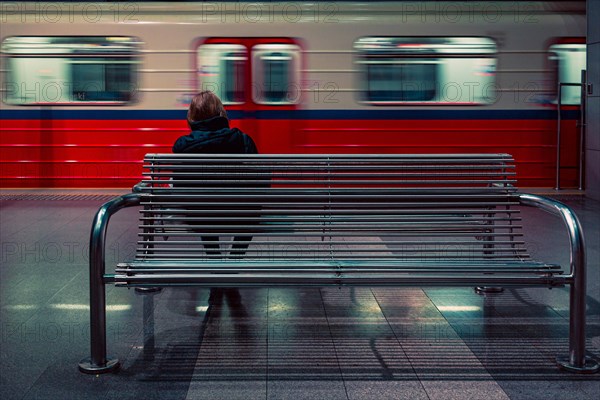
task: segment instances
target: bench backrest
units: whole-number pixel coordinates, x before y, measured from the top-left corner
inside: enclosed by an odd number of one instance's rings
[[[196,259],[293,260],[384,260],[398,257],[427,260],[514,260],[528,257],[522,238],[519,210],[515,208],[514,162],[509,154],[422,155],[274,155],[148,154],[145,158],[145,178],[140,188],[142,199],[139,240],[136,259],[163,260]],[[217,236],[222,248],[216,249]]]

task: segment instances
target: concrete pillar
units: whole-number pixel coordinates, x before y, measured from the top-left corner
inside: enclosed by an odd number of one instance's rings
[[[586,114],[586,120],[587,126],[585,144],[586,170],[586,195],[600,201],[600,21],[600,0],[587,0],[587,71],[588,81],[592,86],[592,93],[588,95]]]

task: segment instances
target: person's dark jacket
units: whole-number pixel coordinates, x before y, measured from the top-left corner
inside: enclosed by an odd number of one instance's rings
[[[192,132],[177,139],[172,149],[173,153],[224,153],[258,154],[257,148],[252,138],[236,128],[230,128],[228,119],[220,116],[204,120],[195,122],[191,124]]]
[[[219,116],[204,120],[191,123],[192,133],[179,137],[172,147],[173,153],[181,153],[244,154],[258,154],[258,150],[252,138],[236,128],[230,128],[227,118]],[[251,182],[247,184],[243,184],[236,180],[231,183],[216,182],[212,183],[211,178],[203,177],[201,183],[174,183],[174,187],[205,187],[209,190],[214,188],[241,187],[260,188],[269,187],[269,183],[261,183]],[[257,217],[261,214],[250,213],[242,214],[237,213],[229,215],[224,211],[221,217],[237,217],[242,219],[246,217]],[[202,221],[189,222],[190,225],[196,225],[211,224],[215,226],[222,225],[227,225],[227,222],[218,223],[212,220],[210,222]],[[244,205],[243,207],[238,205],[237,210],[243,209],[252,211],[260,210],[260,206]],[[245,222],[250,226],[259,222]],[[218,163],[211,163],[213,167],[218,168]],[[232,201],[224,197],[223,201]],[[233,220],[232,224],[239,223]],[[225,209],[222,205],[219,209]]]

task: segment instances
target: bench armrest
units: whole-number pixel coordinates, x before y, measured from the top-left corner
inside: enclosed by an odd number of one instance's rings
[[[520,204],[535,207],[541,209],[551,214],[556,215],[561,217],[567,228],[570,244],[570,277],[573,278],[577,277],[585,280],[585,243],[582,228],[580,222],[575,213],[570,207],[558,201],[542,196],[523,193],[517,193]]]
[[[598,363],[586,356],[586,292],[587,288],[586,275],[585,245],[583,233],[580,222],[572,209],[561,202],[541,196],[517,193],[519,201],[523,205],[536,207],[555,215],[559,215],[567,227],[570,243],[570,275],[565,277],[571,285],[569,293],[570,298],[569,303],[569,356],[557,358],[557,362],[560,368],[579,373],[593,373],[599,370]]]
[[[90,273],[93,275],[104,275],[106,237],[107,230],[110,217],[123,208],[140,205],[140,196],[136,193],[132,193],[120,196],[102,205],[95,215],[92,226],[90,241]]]

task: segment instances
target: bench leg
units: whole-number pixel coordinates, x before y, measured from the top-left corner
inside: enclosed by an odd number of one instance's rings
[[[110,215],[126,205],[128,199],[132,198],[132,205],[139,202],[130,195],[124,196],[104,204],[97,212],[92,225],[89,254],[90,300],[90,333],[91,357],[83,360],[78,364],[80,372],[91,374],[100,374],[110,372],[119,368],[119,360],[112,358],[107,358],[106,353],[106,295],[104,278],[105,266],[104,254],[105,248],[105,238]]]
[[[94,261],[89,264],[93,272],[90,275],[90,329],[91,351],[91,357],[83,360],[79,363],[79,370],[84,373],[89,374],[99,374],[111,372],[117,370],[120,366],[119,360],[115,358],[110,358],[106,356],[106,313],[105,309],[106,301],[105,285],[102,276],[101,272],[99,277],[97,271],[94,271]]]
[[[501,293],[504,291],[504,287],[487,286],[479,286],[474,288],[474,291],[478,294],[494,294]]]
[[[586,323],[586,289],[585,274],[580,273],[576,277],[570,289],[570,316],[569,339],[569,355],[565,357],[557,357],[557,363],[559,367],[565,370],[577,373],[594,373],[599,371],[600,367],[598,363],[590,357],[586,357],[586,335],[585,331]]]
[[[155,335],[154,310],[155,306],[154,301],[154,295],[159,292],[155,291],[151,291],[144,293],[142,291],[143,299],[143,359],[146,361],[153,361],[155,354]]]
[[[122,208],[140,205],[140,196],[135,193],[120,196],[102,205],[96,214],[93,221],[90,239],[89,256],[90,296],[90,329],[91,357],[83,360],[79,364],[79,370],[84,373],[93,374],[107,373],[118,369],[120,365],[118,359],[106,357],[106,303],[105,280],[105,247],[108,223],[111,216]]]

